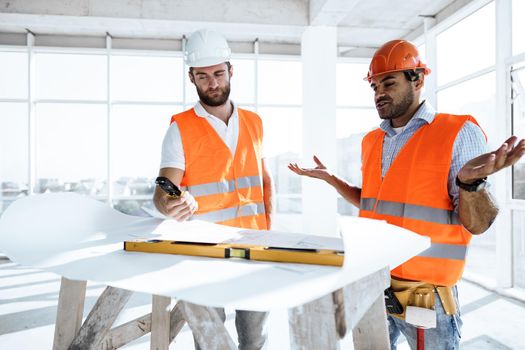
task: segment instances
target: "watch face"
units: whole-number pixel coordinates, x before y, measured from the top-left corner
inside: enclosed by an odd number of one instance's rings
[[[487,183],[488,182],[484,181],[482,182],[476,187],[475,192],[478,192],[486,188]]]

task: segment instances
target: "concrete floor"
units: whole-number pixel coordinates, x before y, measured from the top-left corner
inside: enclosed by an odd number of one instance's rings
[[[19,266],[0,256],[0,349],[12,349],[23,350],[52,348],[53,337],[60,278],[53,274]],[[463,281],[458,285],[464,323],[462,331],[462,349],[525,349],[525,338],[522,334],[525,330],[525,303],[495,294],[467,281]],[[276,310],[270,314],[268,325],[269,340],[267,349],[288,349],[287,310]],[[150,296],[136,292],[132,297],[122,315],[117,319],[116,325],[150,312]],[[193,349],[193,339],[189,329],[186,325],[169,349]],[[88,314],[96,299],[105,287],[99,284],[88,283],[84,316]],[[149,335],[123,347],[127,349],[149,349]],[[226,326],[235,340],[234,314],[233,310],[227,310]],[[352,349],[350,336],[342,341],[341,349]],[[409,349],[405,341],[398,346],[400,350]]]

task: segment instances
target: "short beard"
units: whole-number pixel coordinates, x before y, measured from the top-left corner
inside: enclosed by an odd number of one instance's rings
[[[228,82],[224,88],[219,88],[219,96],[215,97],[211,97],[206,94],[207,93],[203,91],[198,87],[196,85],[196,89],[201,102],[208,106],[215,107],[216,107],[220,106],[224,104],[228,101],[230,93],[230,83]]]
[[[410,89],[406,89],[408,90],[403,99],[397,104],[391,104],[391,108],[385,111],[385,115],[378,112],[381,119],[391,120],[399,117],[406,113],[407,111],[413,103],[414,99],[414,92]]]

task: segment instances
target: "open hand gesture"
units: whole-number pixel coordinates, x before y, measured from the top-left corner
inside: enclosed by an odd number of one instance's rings
[[[302,176],[306,176],[323,180],[328,180],[332,174],[320,160],[314,155],[313,159],[317,166],[314,168],[302,168],[297,165],[297,163],[290,163],[288,166],[289,169],[295,173]]]
[[[478,179],[484,178],[502,169],[515,164],[525,153],[525,140],[521,139],[516,145],[517,137],[513,136],[508,139],[495,151],[481,155],[469,161],[462,167],[458,173],[458,177],[461,182],[470,183]]]

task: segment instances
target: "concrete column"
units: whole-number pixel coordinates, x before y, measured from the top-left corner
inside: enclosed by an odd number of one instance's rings
[[[313,155],[317,155],[329,169],[336,170],[337,155],[336,130],[336,70],[337,48],[337,27],[319,26],[311,26],[306,29],[302,37],[303,91],[303,158],[301,164],[306,167],[314,166]],[[322,181],[303,177],[302,182],[303,216],[303,230],[308,233],[328,235],[337,235],[337,206],[336,191]]]

